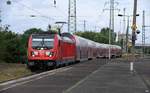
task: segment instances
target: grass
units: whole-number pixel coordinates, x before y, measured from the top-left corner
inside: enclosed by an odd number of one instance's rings
[[[27,69],[25,65],[21,64],[11,64],[3,63],[1,64],[0,65],[0,82],[2,82],[10,80],[15,79],[26,76],[32,74],[30,70]]]

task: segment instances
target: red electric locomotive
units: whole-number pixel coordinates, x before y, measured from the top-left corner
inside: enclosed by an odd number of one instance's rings
[[[57,66],[66,63],[66,62],[75,61],[75,54],[76,48],[75,41],[74,37],[70,35],[71,36],[66,36],[62,34],[62,36],[61,36],[57,34],[33,34],[29,37],[28,48],[28,64],[27,64],[30,69],[32,69],[36,67],[44,67],[44,68],[52,66]]]

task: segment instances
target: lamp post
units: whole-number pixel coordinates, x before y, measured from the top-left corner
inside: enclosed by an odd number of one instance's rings
[[[128,41],[129,29],[129,17],[131,16],[128,16],[127,24],[126,37],[126,51],[128,54]]]
[[[126,47],[125,45],[126,49],[126,53],[128,53],[128,40],[129,30],[130,24],[129,26],[129,21],[130,17],[134,16],[132,15],[126,15],[118,14],[118,16],[122,17],[124,17],[122,16],[127,17],[127,24],[126,37]],[[139,14],[136,14],[136,16],[139,16]]]
[[[123,17],[121,16],[127,17],[127,24],[126,37],[126,47],[125,45],[126,49],[126,53],[128,53],[128,45],[127,47],[128,43],[128,39],[129,27],[129,20],[130,16],[128,15],[126,15],[118,14],[118,16]],[[123,42],[124,42],[124,41],[123,40]]]

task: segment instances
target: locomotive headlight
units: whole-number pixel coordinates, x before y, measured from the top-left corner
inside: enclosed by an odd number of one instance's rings
[[[33,58],[35,55],[38,55],[38,52],[34,51],[32,53]]]
[[[45,54],[46,54],[46,56],[52,57],[54,53],[52,52],[47,51]]]
[[[46,52],[46,56],[50,56],[51,53],[48,51]]]
[[[35,55],[32,55],[32,57],[35,57]]]
[[[38,52],[34,52],[35,55],[38,55]]]

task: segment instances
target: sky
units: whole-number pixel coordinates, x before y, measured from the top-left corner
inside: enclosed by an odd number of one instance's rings
[[[26,30],[30,28],[36,27],[37,28],[41,28],[46,31],[48,24],[50,24],[55,27],[55,22],[58,21],[66,21],[67,23],[68,17],[68,0],[56,0],[57,4],[56,3],[56,7],[54,7],[53,0],[11,0],[12,4],[7,6],[6,1],[8,0],[0,0],[0,6],[2,22],[2,25],[6,25],[6,24],[10,25],[10,29],[15,32],[18,33],[22,33]],[[82,21],[86,20],[86,29],[95,31],[93,30],[99,31],[101,28],[110,26],[109,25],[109,11],[103,11],[103,9],[105,9],[109,8],[109,0],[76,0],[77,4],[77,30],[79,31],[83,31],[84,26]],[[125,33],[124,29],[123,18],[124,17],[120,17],[116,16],[119,14],[123,14],[123,8],[126,8],[126,15],[132,15],[133,13],[133,0],[115,0],[115,9],[116,7],[115,16],[115,27],[114,31],[117,32]],[[138,11],[137,13],[141,15],[137,18],[137,26],[140,31],[142,31],[142,11],[145,10],[146,12],[146,26],[150,26],[150,0],[138,0]],[[149,30],[150,32],[150,27],[147,27],[146,30],[146,43],[150,43],[150,42],[148,42],[150,39],[150,35]],[[139,34],[137,42],[141,44],[141,34]],[[64,31],[67,31],[67,25],[64,25]],[[130,26],[132,23],[132,16],[130,19]],[[30,17],[30,15],[36,15],[36,17]],[[120,11],[116,10],[120,8]],[[131,30],[130,28],[130,32],[131,34]]]

